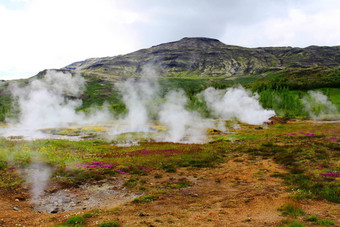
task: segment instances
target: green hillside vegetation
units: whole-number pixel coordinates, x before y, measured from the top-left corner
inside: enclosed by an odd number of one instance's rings
[[[297,75],[293,74],[285,74],[285,72],[275,73],[271,73],[264,77],[257,77],[253,76],[237,78],[233,80],[206,78],[188,78],[161,78],[159,81],[161,88],[161,95],[164,96],[168,91],[176,89],[183,89],[191,100],[188,104],[189,109],[197,110],[205,116],[209,116],[204,104],[197,98],[197,94],[209,87],[213,87],[221,89],[241,85],[258,93],[260,97],[260,101],[264,108],[276,110],[277,115],[284,117],[290,117],[309,118],[308,112],[304,110],[302,98],[308,96],[308,90],[319,91],[326,95],[335,106],[340,110],[340,90],[339,86],[340,76],[338,69],[314,70],[314,74],[309,74],[310,76],[303,73],[308,73],[312,70],[301,69],[300,71],[294,70]],[[116,112],[120,113],[125,111],[125,107],[120,95],[110,82],[103,82],[93,77],[87,85],[86,97],[80,110],[88,108],[94,105],[101,105],[106,101],[110,104],[111,108]],[[293,80],[287,80],[291,76]],[[320,81],[316,79],[321,77]],[[314,80],[309,79],[314,77]],[[326,81],[324,84],[322,81]]]

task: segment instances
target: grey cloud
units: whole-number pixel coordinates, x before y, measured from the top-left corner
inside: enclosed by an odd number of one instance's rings
[[[216,38],[221,38],[229,26],[241,26],[246,28],[249,25],[260,22],[271,17],[283,17],[288,15],[288,8],[307,1],[303,0],[287,0],[281,1],[263,0],[259,1],[247,0],[241,0],[235,1],[229,0],[225,1],[221,0],[212,1],[204,0],[170,1],[140,1],[130,0],[123,3],[121,7],[137,12],[142,15],[149,17],[152,22],[137,22],[131,25],[131,29],[137,33],[141,42],[146,47],[159,43],[176,40],[186,36],[202,36]]]

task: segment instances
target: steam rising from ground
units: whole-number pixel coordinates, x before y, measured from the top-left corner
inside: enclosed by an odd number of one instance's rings
[[[257,94],[252,94],[240,86],[237,88],[229,88],[225,90],[218,90],[214,88],[210,87],[203,91],[203,96],[206,103],[208,107],[213,113],[217,117],[222,118],[227,120],[232,119],[236,119],[242,122],[250,124],[259,125],[267,122],[269,118],[275,115],[275,112],[272,110],[265,110],[259,103]]]
[[[204,141],[206,133],[206,129],[214,126],[209,122],[203,120],[199,113],[192,111],[188,111],[185,107],[187,103],[187,98],[183,90],[177,91],[170,91],[166,96],[166,102],[163,104],[159,113],[159,117],[160,123],[165,125],[168,130],[167,134],[165,138],[163,138],[165,141],[180,142],[187,136],[189,142],[196,143]]]
[[[155,111],[155,107],[153,106],[151,102],[158,97],[158,93],[159,87],[156,79],[147,79],[143,78],[138,80],[134,79],[129,79],[125,81],[118,82],[114,85],[120,92],[122,94],[122,98],[126,106],[128,112],[126,116],[121,119],[124,123],[128,125],[129,130],[134,131],[138,131],[147,128],[150,117]]]
[[[330,102],[327,96],[323,94],[319,91],[309,91],[307,96],[305,96],[302,100],[303,106],[304,104],[305,109],[309,114],[309,115],[312,119],[319,120],[329,118],[334,118],[335,115],[338,114],[337,108]]]
[[[49,178],[51,174],[51,170],[48,166],[43,163],[37,161],[32,163],[31,163],[29,167],[27,169],[27,179],[31,186],[31,190],[32,200],[33,203],[37,203],[40,199],[48,185]]]
[[[10,131],[15,134],[19,132],[23,133],[23,129],[29,129],[27,133],[32,134],[32,130],[37,130],[43,128],[106,123],[114,119],[118,119],[108,134],[115,136],[127,132],[151,132],[155,130],[150,127],[150,122],[157,120],[166,127],[167,131],[153,136],[153,140],[176,142],[192,142],[196,143],[205,141],[207,128],[219,128],[225,131],[225,124],[223,120],[216,126],[211,119],[203,119],[199,112],[187,110],[188,98],[183,90],[169,91],[164,97],[160,96],[161,91],[156,72],[152,67],[144,67],[145,76],[139,79],[130,79],[116,83],[115,87],[121,94],[127,110],[127,115],[116,117],[112,116],[107,107],[100,109],[93,109],[85,114],[81,111],[76,111],[82,104],[80,97],[85,89],[85,80],[80,75],[49,70],[42,78],[34,80],[24,86],[16,84],[11,86],[11,92],[17,101],[19,113],[19,120],[8,119],[9,122],[15,122],[18,126],[10,130],[6,129],[8,135]],[[225,90],[220,90],[209,88],[202,92],[200,96],[214,116],[223,119],[234,119],[251,124],[262,124],[275,115],[274,111],[263,109],[258,100],[258,96],[250,93],[241,86],[237,88],[229,88]]]
[[[112,118],[107,107],[104,106],[101,110],[92,110],[86,114],[83,112],[77,112],[76,109],[81,106],[82,102],[79,98],[85,88],[85,79],[78,74],[73,75],[70,73],[58,72],[50,69],[43,78],[34,80],[24,86],[17,84],[11,84],[10,90],[17,103],[19,115],[18,119],[6,119],[6,121],[15,125],[17,126],[6,130],[8,135],[20,133],[30,135],[35,134],[39,136],[35,130],[43,128],[68,126],[80,124],[94,124],[107,122]]]
[[[69,123],[77,121],[78,116],[75,110],[82,104],[81,100],[77,99],[68,99],[64,97],[67,96],[79,97],[85,86],[85,80],[81,76],[77,74],[73,76],[69,73],[65,73],[53,71],[48,71],[46,75],[42,79],[33,81],[26,86],[22,87],[16,84],[12,85],[11,90],[12,94],[17,100],[20,113],[19,119],[19,123],[22,127],[38,129],[45,127],[53,127],[64,126]]]
[[[139,131],[148,131],[148,127],[150,120],[158,119],[161,124],[167,127],[167,131],[165,134],[157,135],[155,139],[159,141],[182,142],[191,142],[196,143],[205,141],[207,128],[216,128],[211,119],[203,119],[199,113],[194,111],[190,111],[186,108],[188,99],[184,91],[180,90],[168,92],[165,97],[165,101],[158,106],[157,100],[161,100],[157,79],[142,78],[140,79],[130,79],[116,84],[116,87],[121,93],[128,112],[121,120],[127,127],[124,132]],[[240,86],[237,88],[230,88],[226,90],[217,90],[213,88],[208,88],[201,94],[209,109],[213,112],[216,117],[224,119],[236,119],[249,124],[263,124],[271,117],[275,115],[275,111],[263,109],[258,100],[258,95],[254,95]],[[223,121],[218,123],[218,128],[225,130],[225,126]],[[116,135],[123,131],[116,128],[110,132]]]

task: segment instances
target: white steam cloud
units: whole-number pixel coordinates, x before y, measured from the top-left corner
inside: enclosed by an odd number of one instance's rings
[[[163,104],[159,113],[159,119],[160,123],[165,125],[168,128],[167,135],[164,139],[166,141],[177,142],[181,142],[186,137],[188,142],[195,143],[199,143],[205,140],[206,134],[206,129],[213,126],[210,121],[203,120],[199,113],[192,111],[188,111],[185,107],[187,103],[187,98],[183,90],[177,91],[170,91],[166,96],[166,102]]]
[[[100,109],[93,109],[85,113],[77,110],[82,104],[80,97],[85,89],[86,82],[79,74],[73,75],[67,72],[58,72],[50,69],[42,78],[33,80],[23,86],[16,84],[11,86],[12,95],[17,99],[19,116],[18,120],[8,119],[9,122],[15,122],[17,126],[6,130],[5,136],[18,135],[32,134],[32,130],[36,130],[44,128],[102,124],[107,123],[114,119],[118,119],[109,131],[108,137],[130,132],[156,132],[152,121],[157,120],[167,128],[166,132],[157,132],[152,135],[153,139],[160,141],[201,143],[205,141],[207,128],[218,128],[225,131],[225,120],[236,119],[242,122],[252,124],[262,124],[275,115],[275,111],[263,109],[258,100],[258,94],[253,94],[242,87],[220,90],[209,88],[203,91],[200,95],[213,115],[222,120],[218,122],[211,119],[203,119],[199,112],[187,110],[188,98],[183,90],[169,91],[164,98],[160,96],[160,87],[157,76],[157,71],[153,68],[148,66],[143,69],[144,76],[139,79],[130,79],[116,83],[115,87],[121,94],[127,110],[127,114],[118,118],[113,117],[107,105]]]
[[[328,97],[319,91],[308,91],[308,95],[304,97],[303,96],[302,102],[305,108],[305,109],[309,114],[309,115],[312,119],[319,120],[329,118],[327,119],[332,119],[337,117],[338,111],[335,105],[333,105],[331,101],[328,98]]]
[[[51,168],[46,165],[46,164],[39,162],[32,162],[26,171],[27,171],[27,179],[31,186],[31,194],[32,196],[31,201],[34,203],[38,202],[43,195],[44,191],[47,187],[48,186],[49,178],[51,174]]]
[[[11,90],[12,94],[18,101],[18,107],[20,112],[19,123],[22,127],[36,129],[47,127],[65,126],[70,123],[77,121],[78,116],[75,110],[83,103],[78,99],[71,99],[65,98],[65,95],[78,97],[83,91],[85,84],[85,80],[79,75],[72,76],[70,73],[66,73],[53,71],[48,71],[46,75],[42,79],[34,80],[26,86],[20,87],[16,84],[12,85]]]
[[[127,124],[129,130],[134,131],[138,131],[143,130],[147,128],[150,117],[154,111],[154,107],[151,102],[158,97],[158,85],[157,80],[153,79],[147,79],[143,78],[138,80],[134,79],[129,79],[125,81],[117,82],[114,86],[121,92],[123,101],[125,103],[127,110],[127,115],[122,119],[121,119],[123,123]]]
[[[250,124],[260,125],[268,121],[269,117],[275,116],[275,112],[272,110],[265,110],[261,105],[258,100],[258,95],[250,92],[240,86],[236,88],[229,88],[225,90],[218,90],[212,87],[208,88],[202,92],[203,97],[208,107],[213,113],[217,117],[228,120],[232,119],[236,119],[242,122]]]
[[[60,127],[84,124],[94,124],[103,123],[109,121],[112,117],[106,105],[100,110],[91,110],[86,114],[83,112],[77,112],[76,109],[81,106],[82,102],[79,98],[85,88],[85,79],[78,74],[73,75],[67,72],[58,72],[54,70],[48,70],[46,74],[40,79],[36,79],[24,85],[15,84],[11,84],[10,89],[13,96],[17,101],[17,106],[19,115],[17,119],[10,118],[6,119],[7,122],[16,124],[15,127],[6,130],[5,136],[10,136],[13,134],[28,135],[32,136],[33,131],[44,128],[53,127]],[[39,137],[39,133],[35,134]]]

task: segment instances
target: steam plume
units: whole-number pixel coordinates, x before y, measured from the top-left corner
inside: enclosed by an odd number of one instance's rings
[[[262,124],[267,121],[271,117],[275,115],[275,112],[272,110],[265,110],[259,103],[257,94],[252,94],[240,86],[237,88],[229,88],[225,90],[218,90],[214,88],[210,87],[203,91],[203,96],[206,103],[208,107],[213,113],[217,117],[228,120],[231,119],[237,119],[242,122],[250,124],[258,125]]]
[[[22,133],[26,133],[22,129],[28,130],[28,134],[32,134],[32,131],[43,128],[67,126],[81,124],[94,124],[109,121],[112,117],[106,106],[100,110],[91,110],[87,115],[83,112],[77,112],[76,109],[81,106],[82,102],[79,98],[85,88],[85,79],[78,74],[73,75],[70,73],[58,72],[54,70],[48,70],[43,78],[34,80],[25,85],[13,84],[9,87],[13,97],[17,100],[17,104],[19,115],[18,119],[6,119],[7,122],[12,123],[16,123],[18,130],[14,128],[12,130],[17,134],[19,129]],[[11,130],[7,130],[9,134]]]
[[[32,202],[36,203],[41,197],[44,193],[44,191],[46,188],[48,184],[49,178],[51,174],[51,169],[46,165],[40,162],[33,162],[28,168],[28,179],[31,185]]]
[[[65,126],[68,122],[73,122],[77,120],[77,116],[75,109],[81,105],[81,100],[77,99],[68,99],[64,97],[64,94],[70,96],[79,96],[83,91],[85,84],[85,80],[79,75],[72,76],[70,73],[65,73],[53,71],[48,71],[44,78],[34,80],[26,86],[20,87],[15,83],[11,88],[12,95],[17,99],[20,113],[19,120],[20,125],[26,128],[31,128],[36,129],[44,127]]]
[[[183,141],[184,138],[187,137],[187,141],[194,143],[203,142],[206,134],[206,128],[212,125],[208,121],[204,121],[201,117],[197,112],[191,112],[185,109],[187,102],[187,98],[185,94],[182,90],[177,91],[171,91],[167,94],[166,98],[166,102],[163,104],[159,113],[159,117],[160,123],[165,125],[168,130],[168,134],[165,139],[166,141],[177,142]]]
[[[128,127],[130,131],[136,131],[147,128],[147,124],[150,119],[150,115],[152,115],[153,111],[153,107],[151,102],[158,97],[158,85],[157,80],[149,79],[145,79],[143,78],[138,80],[134,79],[128,79],[128,80],[116,83],[115,86],[118,89],[122,95],[123,102],[125,103],[128,112],[126,116],[122,120]]]
[[[335,118],[338,113],[337,109],[328,98],[327,96],[323,94],[319,91],[308,91],[308,95],[303,98],[302,101],[306,111],[308,112],[310,117],[317,120],[328,118]]]

